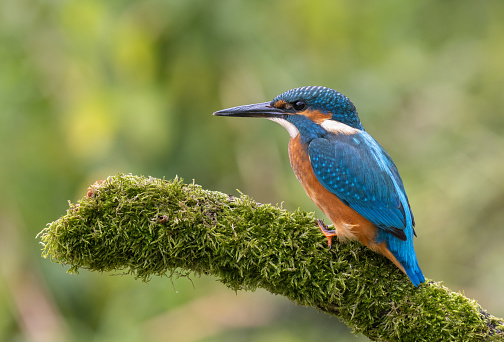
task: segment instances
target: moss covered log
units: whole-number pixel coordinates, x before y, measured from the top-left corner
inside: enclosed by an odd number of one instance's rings
[[[96,183],[90,187],[87,195],[76,204],[71,203],[66,215],[48,225],[38,236],[43,242],[43,256],[59,263],[70,265],[69,272],[76,272],[80,269],[127,272],[145,281],[154,276],[189,271],[199,274],[212,274],[233,290],[253,290],[259,287],[288,298],[299,305],[313,306],[342,320],[355,331],[378,341],[504,341],[504,321],[487,314],[475,301],[450,291],[438,283],[429,281],[417,288],[388,260],[357,243],[334,244],[330,252],[312,214],[301,211],[290,212],[276,206],[256,203],[245,195],[237,198],[217,192],[205,190],[194,184],[184,184],[179,178],[171,181],[127,175],[118,175]]]

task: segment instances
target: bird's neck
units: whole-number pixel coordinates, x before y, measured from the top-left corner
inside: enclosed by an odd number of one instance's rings
[[[289,118],[291,123],[295,126],[299,133],[300,143],[305,145],[309,143],[313,139],[326,136],[327,132],[322,127],[303,115],[296,115]]]

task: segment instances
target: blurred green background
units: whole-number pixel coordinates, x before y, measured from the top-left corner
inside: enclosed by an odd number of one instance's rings
[[[267,101],[283,91],[303,85],[324,85],[344,92],[356,105],[365,127],[395,159],[404,181],[417,222],[416,251],[425,275],[475,299],[492,314],[504,317],[504,94],[504,2],[500,1],[299,0],[215,1],[194,0],[172,1],[55,1],[4,0],[0,2],[0,288],[0,341],[256,341],[367,340],[362,336],[355,337],[338,320],[261,291],[234,293],[209,276],[181,279],[157,278],[146,284],[127,276],[82,272],[78,275],[65,274],[66,268],[41,258],[41,246],[35,236],[44,226],[66,212],[67,200],[77,201],[92,182],[120,172],[171,178],[179,176],[209,189],[235,194],[237,188],[262,203],[281,203],[288,209],[316,210],[291,171],[287,154],[288,135],[282,127],[264,120],[214,118],[211,112],[230,106]]]

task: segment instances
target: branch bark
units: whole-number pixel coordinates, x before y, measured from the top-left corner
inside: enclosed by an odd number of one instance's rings
[[[257,203],[243,195],[239,198],[204,189],[194,184],[184,184],[180,179],[164,180],[127,175],[118,175],[95,183],[90,187],[87,195],[76,204],[71,203],[66,215],[51,223],[38,234],[43,246],[43,257],[62,264],[69,264],[69,273],[77,273],[81,269],[96,271],[124,271],[147,282],[152,276],[190,273],[215,275],[227,286],[234,290],[254,290],[259,287],[276,294],[285,296],[297,304],[315,307],[342,320],[357,333],[361,333],[375,341],[504,341],[504,321],[485,312],[477,302],[450,291],[439,283],[430,281],[415,289],[408,279],[390,261],[355,242],[333,244],[333,249],[328,251],[325,238],[321,236],[313,215],[299,210],[290,212],[276,206]]]

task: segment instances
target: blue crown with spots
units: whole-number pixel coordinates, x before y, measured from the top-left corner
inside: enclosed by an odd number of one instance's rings
[[[271,103],[272,105],[276,102],[280,100],[291,103],[302,100],[306,103],[309,110],[317,110],[323,113],[330,113],[334,116],[331,118],[355,128],[362,129],[362,127],[355,106],[346,96],[339,92],[330,88],[319,86],[308,86],[289,90],[275,97]]]

